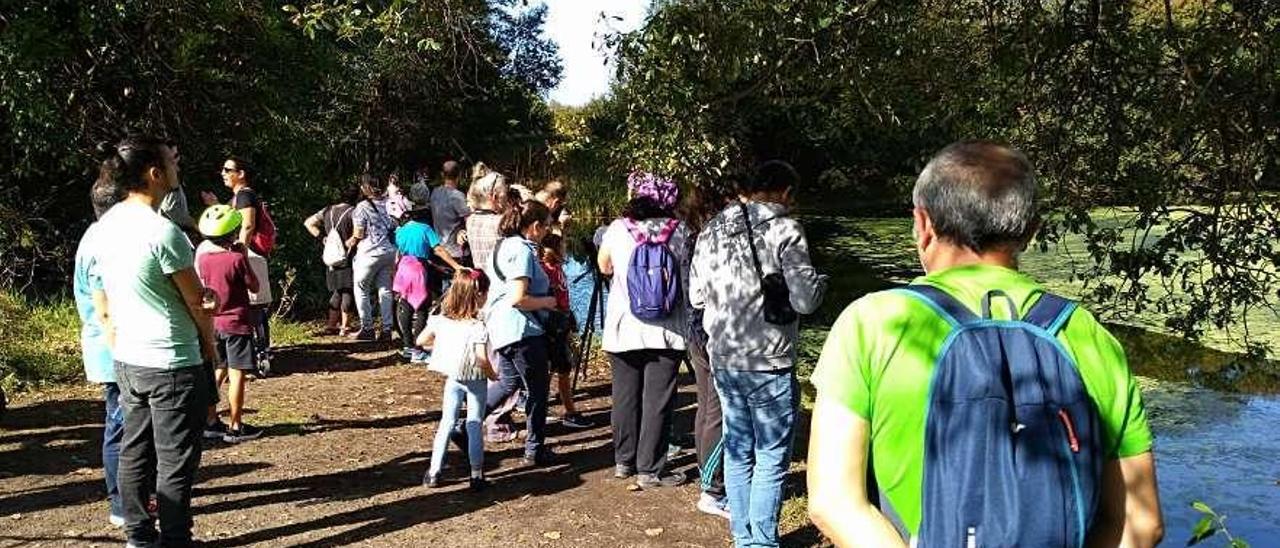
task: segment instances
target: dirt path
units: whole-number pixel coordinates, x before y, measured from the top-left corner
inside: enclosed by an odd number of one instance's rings
[[[356,346],[330,341],[281,351],[277,359],[278,376],[249,385],[250,422],[267,428],[264,438],[238,445],[206,444],[195,493],[195,533],[211,546],[284,545],[459,546],[652,546],[719,547],[729,545],[726,521],[694,510],[698,489],[692,484],[670,490],[630,491],[624,481],[613,479],[607,371],[596,371],[578,387],[583,410],[599,426],[585,431],[569,431],[557,424],[549,424],[549,438],[562,463],[543,470],[521,466],[522,445],[514,443],[487,446],[491,489],[479,495],[466,491],[463,455],[451,450],[444,477],[454,480],[436,491],[420,486],[439,409],[442,378],[417,366],[397,365],[394,353],[374,346]],[[108,524],[100,467],[101,395],[94,387],[69,387],[26,396],[11,408],[0,431],[0,547],[44,545],[120,545],[123,534]],[[797,528],[799,519],[783,520],[787,546],[809,546],[815,541],[812,527]],[[678,431],[689,431],[694,393],[689,381],[679,393]],[[695,476],[693,450],[684,451],[673,463],[679,470]],[[798,469],[791,484],[800,483]]]

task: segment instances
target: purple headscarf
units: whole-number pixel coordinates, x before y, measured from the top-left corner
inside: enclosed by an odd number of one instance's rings
[[[628,176],[627,183],[633,197],[646,197],[652,200],[665,209],[675,208],[678,196],[678,187],[674,181],[668,178],[642,171],[634,171]]]

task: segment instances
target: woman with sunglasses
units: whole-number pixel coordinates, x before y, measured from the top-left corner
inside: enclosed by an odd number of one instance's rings
[[[257,326],[255,330],[255,346],[259,375],[265,375],[270,369],[270,353],[269,306],[273,300],[266,256],[270,250],[262,249],[255,241],[255,233],[266,229],[263,203],[251,185],[256,171],[243,158],[232,156],[225,160],[220,172],[224,185],[232,191],[231,206],[241,214],[242,224],[236,242],[249,250],[248,257],[250,266],[259,282],[259,291],[250,295],[250,303],[257,312]],[[220,203],[217,196],[211,192],[205,191],[200,194],[207,207]],[[206,434],[212,438],[215,433],[211,431]]]

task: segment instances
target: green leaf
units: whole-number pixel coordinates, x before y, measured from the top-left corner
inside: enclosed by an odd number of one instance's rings
[[[295,14],[300,12],[297,7],[291,4],[287,4],[282,7],[283,11],[287,13],[293,13]]]
[[[1194,546],[1205,539],[1210,537],[1215,533],[1212,518],[1208,517],[1203,517],[1196,525],[1193,529],[1191,538],[1187,542],[1186,546]]]
[[[1216,514],[1208,505],[1201,501],[1194,501],[1191,506],[1197,511],[1203,514],[1207,514],[1212,515]]]
[[[1245,540],[1237,538],[1233,538],[1230,544],[1231,548],[1248,548],[1251,546]]]

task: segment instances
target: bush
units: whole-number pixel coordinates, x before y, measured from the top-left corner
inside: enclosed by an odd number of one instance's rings
[[[0,291],[0,386],[10,393],[48,384],[72,382],[82,377],[83,371],[79,348],[80,322],[73,303],[65,297],[45,303],[34,303],[15,293]]]

